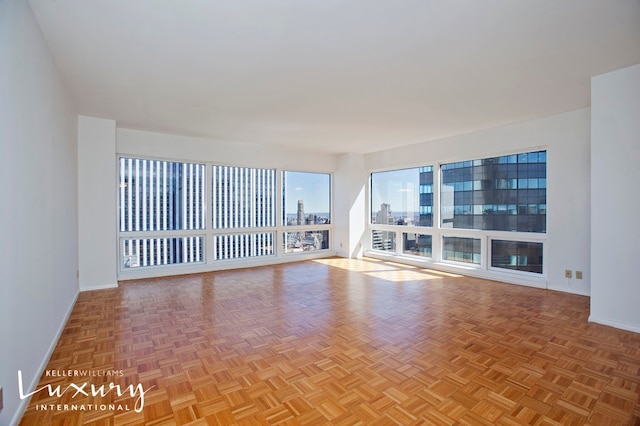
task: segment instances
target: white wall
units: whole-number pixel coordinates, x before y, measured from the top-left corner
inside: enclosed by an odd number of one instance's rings
[[[334,226],[334,245],[338,255],[344,257],[358,257],[362,255],[367,222],[366,195],[368,179],[368,175],[364,168],[364,155],[351,153],[339,155],[336,170],[334,177],[334,204],[333,208]]]
[[[331,154],[309,153],[286,149],[281,149],[259,144],[233,143],[215,140],[120,128],[117,128],[117,145],[116,149],[119,154],[139,155],[154,158],[161,158],[209,162],[227,165],[248,167],[279,168],[293,170],[325,172],[333,172],[336,167],[336,156]]]
[[[636,273],[638,265],[638,243],[640,239],[640,198],[637,193],[640,186],[639,162],[640,158],[640,64],[592,78],[591,201],[592,216],[591,231],[592,294],[590,320],[624,329],[640,332],[640,280]]]
[[[547,248],[546,257],[548,288],[581,294],[589,294],[590,288],[590,211],[589,167],[590,129],[589,109],[579,110],[448,138],[365,155],[365,168],[369,171],[386,170],[489,157],[527,150],[546,149],[548,153],[548,162],[547,166],[548,184]],[[582,280],[564,278],[564,269],[581,270],[584,276]],[[494,279],[505,279],[496,275]],[[517,282],[518,278],[509,281]]]
[[[28,4],[25,0],[0,0],[0,171],[2,178],[0,188],[2,234],[0,256],[0,385],[3,389],[4,407],[0,414],[0,425],[17,423],[28,400],[20,401],[17,384],[17,371],[22,370],[25,391],[33,389],[48,359],[78,293],[77,268],[77,217],[76,184],[77,180],[76,129],[76,115],[59,77],[50,53]]]
[[[79,208],[78,219],[79,241],[79,281],[81,290],[90,290],[117,286],[117,258],[116,249],[117,245],[116,198],[116,161],[115,150],[116,122],[111,120],[80,116],[78,120],[78,202]]]
[[[228,165],[272,168],[333,173],[336,168],[337,156],[332,154],[307,153],[255,144],[243,144],[115,127],[115,121],[88,117],[80,117],[78,127],[79,175],[80,290],[86,290],[117,286],[117,270],[117,154],[173,160],[211,162]],[[264,259],[223,265],[198,265],[175,269],[170,272],[190,273],[233,267],[251,266],[265,263]],[[166,270],[131,271],[121,279],[166,275]],[[304,259],[318,255],[307,256],[297,255],[279,259],[269,258],[269,263]]]

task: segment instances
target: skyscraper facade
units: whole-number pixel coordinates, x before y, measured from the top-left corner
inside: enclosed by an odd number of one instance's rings
[[[446,164],[442,164],[441,203],[441,227],[446,228],[454,228],[488,230],[526,232],[546,232],[546,150],[526,153]]]
[[[379,210],[376,215],[375,224],[394,224],[393,216],[391,210],[391,205],[387,203],[382,203]]]
[[[425,166],[419,168],[419,226],[433,226],[433,180],[433,166]]]
[[[304,210],[304,204],[303,200],[298,200],[297,205],[297,224],[300,225],[304,225],[305,223]]]

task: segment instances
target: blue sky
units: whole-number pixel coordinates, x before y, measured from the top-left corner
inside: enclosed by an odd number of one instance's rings
[[[322,173],[294,172],[288,171],[284,173],[284,182],[286,206],[285,207],[286,214],[296,214],[298,200],[304,200],[304,214],[325,212],[329,212],[330,208],[330,175]]]
[[[372,174],[372,213],[375,214],[380,208],[380,203],[390,203],[392,212],[409,211],[417,212],[419,209],[419,168],[412,168],[376,173]]]
[[[372,209],[374,214],[383,202],[391,204],[391,208],[393,212],[408,211],[418,212],[419,208],[419,168],[411,168],[377,173],[373,174],[372,186],[373,190],[372,197]],[[284,175],[284,182],[286,207],[286,214],[297,214],[297,201],[303,199],[305,214],[323,212],[328,212],[330,203],[330,175],[322,173],[297,172],[287,171]]]

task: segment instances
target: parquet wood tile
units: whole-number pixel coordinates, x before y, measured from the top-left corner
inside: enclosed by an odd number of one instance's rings
[[[589,298],[471,278],[371,259],[354,260],[334,258],[273,266],[120,283],[119,288],[81,293],[37,388],[58,385],[69,390],[58,396],[42,391],[33,396],[20,424],[24,425],[519,425],[640,425],[640,335],[589,323]],[[123,389],[142,387],[145,399],[139,413],[135,411],[141,395],[115,392],[117,384]],[[107,387],[108,392],[86,395],[72,387],[82,384]],[[46,372],[89,371],[88,377],[48,376]]]

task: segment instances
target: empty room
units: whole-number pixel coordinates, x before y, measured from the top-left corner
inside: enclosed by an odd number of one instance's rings
[[[345,1],[119,0],[0,0],[0,121],[3,235],[0,262],[0,425],[634,425],[640,423],[640,282],[636,276],[640,172],[640,0]]]

